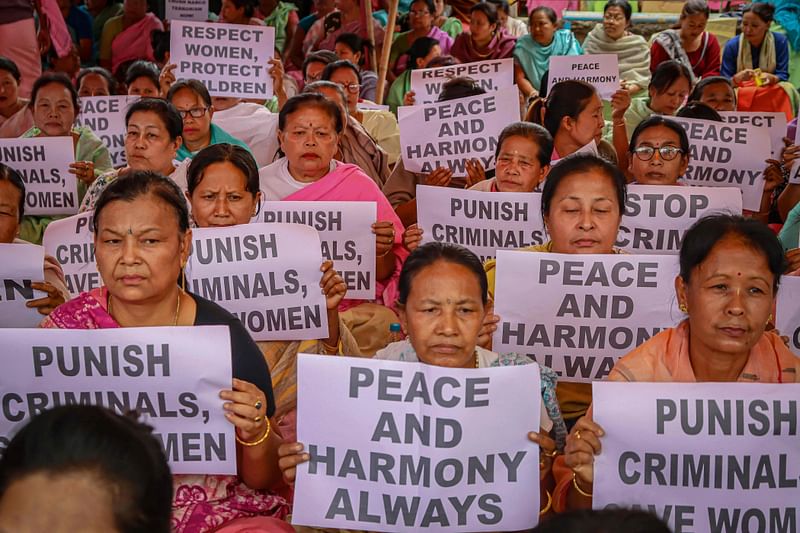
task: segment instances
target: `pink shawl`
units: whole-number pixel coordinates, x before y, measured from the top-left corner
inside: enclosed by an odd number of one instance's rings
[[[54,329],[98,329],[117,328],[121,327],[107,311],[107,290],[104,286],[83,293],[59,306],[41,322],[40,327]]]
[[[152,13],[147,13],[143,19],[118,34],[112,41],[112,73],[116,73],[118,66],[125,62],[140,59],[146,59],[150,61],[154,61],[154,56],[150,38],[152,31],[156,30],[163,31],[163,25],[159,19]]]
[[[285,201],[373,201],[377,204],[377,221],[392,221],[395,231],[395,238],[393,250],[396,258],[395,272],[388,278],[376,283],[376,302],[394,309],[398,294],[399,273],[409,252],[402,246],[403,225],[388,201],[372,179],[367,176],[358,166],[352,164],[338,163],[334,170],[316,182],[284,198]],[[340,306],[340,312],[353,307],[362,301],[345,299]]]

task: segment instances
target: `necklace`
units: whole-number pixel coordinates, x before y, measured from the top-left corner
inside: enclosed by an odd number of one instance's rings
[[[179,292],[173,324],[173,326],[177,326],[179,316],[180,312],[181,302],[181,292]],[[113,317],[112,308],[112,302],[110,298],[110,292],[107,297],[107,313]]]
[[[475,357],[475,368],[479,368],[479,355],[476,348],[474,353]]]

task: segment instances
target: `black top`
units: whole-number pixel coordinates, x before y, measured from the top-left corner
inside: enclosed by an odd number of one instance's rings
[[[275,403],[269,370],[264,357],[262,353],[243,325],[237,318],[214,302],[190,293],[191,297],[195,300],[197,309],[194,325],[225,325],[229,327],[232,353],[232,367],[233,377],[252,383],[264,392],[267,400],[267,417],[273,416],[275,411]]]

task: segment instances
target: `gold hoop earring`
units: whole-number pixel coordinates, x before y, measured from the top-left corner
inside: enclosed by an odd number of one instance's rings
[[[680,311],[686,314],[688,314],[688,309],[686,305],[686,304],[681,303],[679,306]]]
[[[181,283],[180,287],[182,292],[186,292],[186,281],[185,268],[185,264],[181,264]]]

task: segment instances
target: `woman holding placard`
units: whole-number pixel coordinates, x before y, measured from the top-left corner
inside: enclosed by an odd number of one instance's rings
[[[544,244],[523,248],[522,251],[573,254],[616,254],[624,252],[615,245],[626,202],[626,179],[619,169],[604,159],[590,154],[574,154],[551,168],[544,185],[541,200],[542,216],[550,240]],[[566,421],[573,421],[584,415],[591,402],[591,385],[579,383],[561,383],[558,387],[558,401]],[[482,345],[489,345],[500,318],[494,314],[486,318],[482,332]],[[496,262],[492,259],[484,264],[488,279],[489,297],[493,302],[496,271]]]
[[[627,0],[610,0],[605,4],[602,24],[597,24],[586,37],[583,43],[584,52],[588,54],[616,54],[619,62],[619,75],[623,88],[633,96],[645,89],[649,83],[650,77],[650,49],[644,38],[629,31],[632,12],[631,6]]]
[[[652,185],[677,185],[680,178],[686,173],[690,160],[689,141],[686,132],[682,126],[676,122],[665,118],[659,115],[654,115],[640,123],[633,132],[630,143],[628,170],[635,184]]]
[[[126,128],[125,147],[127,166],[120,169],[114,169],[100,176],[90,187],[81,204],[80,212],[92,210],[100,195],[107,186],[119,177],[135,170],[150,170],[169,177],[181,187],[185,187],[185,175],[188,162],[179,164],[175,161],[177,150],[182,142],[182,120],[176,109],[165,100],[149,98],[145,98],[131,104],[126,113]]]
[[[19,96],[19,86],[21,78],[21,74],[16,64],[8,58],[0,56],[0,138],[13,138],[18,137],[33,126],[33,115],[27,100]]]
[[[558,29],[559,24],[556,12],[550,6],[538,6],[529,14],[529,26],[530,34],[522,36],[517,40],[514,51],[515,67],[515,78],[517,85],[524,96],[528,98],[537,96],[541,88],[542,79],[549,66],[550,57],[558,55],[579,55],[584,54],[581,46],[571,31],[567,29]]]
[[[191,235],[188,206],[182,192],[172,181],[151,171],[133,171],[108,185],[98,200],[93,215],[95,255],[103,286],[82,294],[59,307],[43,321],[42,328],[93,329],[124,327],[226,325],[230,332],[233,379],[232,389],[221,391],[226,417],[236,428],[238,477],[175,477],[175,501],[184,503],[174,508],[173,525],[176,530],[196,531],[214,514],[216,522],[258,514],[283,514],[284,500],[265,492],[252,492],[243,487],[241,481],[251,489],[276,489],[281,481],[280,472],[274,465],[281,436],[272,429],[270,420],[276,409],[268,367],[258,347],[238,320],[215,303],[185,291],[182,272],[191,251]],[[186,504],[210,500],[215,501],[213,506]],[[204,498],[190,497],[191,492],[203,490]]]
[[[635,382],[723,382],[796,383],[800,377],[800,358],[792,354],[778,334],[765,330],[772,321],[779,281],[786,265],[782,249],[773,232],[760,222],[733,215],[713,215],[697,221],[684,237],[680,253],[680,272],[674,283],[680,308],[687,316],[679,326],[662,331],[619,360],[609,375],[609,380]],[[576,423],[568,438],[564,459],[559,459],[554,469],[558,483],[553,499],[556,511],[591,507],[594,456],[601,453],[602,428],[593,422],[591,411]]]
[[[25,184],[19,173],[10,167],[0,163],[0,244],[21,244],[26,245],[31,244],[17,238],[24,213],[25,201]],[[45,297],[29,301],[26,306],[37,308],[40,314],[46,315],[69,298],[69,293],[66,287],[63,271],[57,260],[53,257],[45,254],[43,271],[44,275],[44,281],[32,283],[33,289],[45,292]]]
[[[87,127],[73,125],[80,110],[77,92],[68,78],[62,74],[45,73],[34,84],[31,100],[29,104],[34,116],[34,126],[23,134],[23,138],[38,137],[71,137],[75,148],[75,162],[70,165],[70,173],[75,174],[78,180],[78,198],[82,200],[89,186],[104,172],[112,169],[112,161],[108,150],[101,140]],[[20,231],[21,238],[34,243],[40,243],[46,227],[55,217],[25,216]]]
[[[473,5],[470,9],[470,20],[469,31],[459,34],[456,38],[451,49],[451,54],[463,63],[477,62],[486,60],[507,58],[513,55],[516,38],[509,35],[500,29],[496,5],[489,3],[483,2]]]
[[[483,368],[531,364],[527,357],[514,354],[503,355],[481,348],[477,343],[487,309],[487,279],[478,257],[461,246],[437,242],[432,242],[419,247],[408,258],[400,276],[398,301],[401,322],[409,338],[391,344],[376,354],[375,359],[424,363],[430,365],[453,368]],[[542,422],[538,432],[523,427],[519,431],[528,431],[528,438],[540,446],[541,508],[545,514],[550,508],[550,492],[552,488],[550,469],[565,432],[565,428],[554,394],[556,375],[551,369],[541,366]],[[294,484],[297,465],[309,460],[310,456],[303,451],[303,444],[295,442],[282,445],[279,449],[279,465],[287,482]]]
[[[397,320],[393,310],[397,297],[397,286],[400,270],[407,254],[402,245],[403,225],[378,187],[357,165],[337,162],[334,158],[339,148],[339,139],[343,132],[346,113],[340,105],[320,94],[307,93],[290,98],[280,112],[279,123],[279,141],[284,157],[260,170],[261,188],[267,200],[306,201],[360,201],[375,202],[377,209],[377,222],[370,228],[375,237],[376,269],[375,300],[366,302],[345,299],[339,308],[364,354],[372,354],[388,342],[389,325]],[[353,326],[356,316],[358,326]]]
[[[261,207],[261,197],[258,167],[251,154],[237,145],[220,144],[203,149],[192,161],[187,172],[187,197],[189,201],[193,220],[197,227],[224,227],[249,223],[258,213]],[[273,387],[276,399],[276,419],[280,420],[294,409],[296,404],[296,357],[298,353],[343,353],[357,356],[360,352],[352,335],[340,319],[338,307],[346,292],[346,285],[334,269],[331,261],[327,260],[322,263],[320,285],[327,298],[329,337],[322,340],[257,342],[268,363],[273,379]],[[287,417],[286,424],[293,424],[291,417]]]

